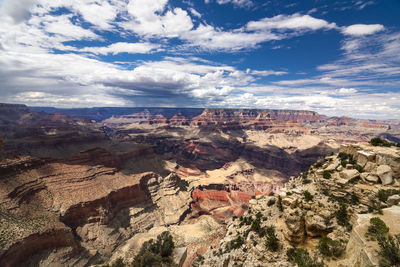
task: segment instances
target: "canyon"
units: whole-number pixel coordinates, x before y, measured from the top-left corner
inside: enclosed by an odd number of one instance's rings
[[[271,195],[281,195],[286,206],[292,203],[282,195],[294,183],[303,185],[297,177],[317,161],[340,151],[352,154],[361,164],[362,158],[356,151],[376,151],[372,148],[344,145],[370,141],[374,137],[381,137],[393,142],[400,142],[400,122],[329,117],[310,111],[234,109],[148,108],[97,108],[79,109],[31,108],[24,105],[0,104],[0,228],[1,234],[0,266],[92,266],[111,262],[120,257],[128,261],[132,260],[144,242],[168,229],[175,241],[177,264],[190,267],[198,261],[198,255],[207,255],[216,262],[216,266],[225,266],[222,260],[214,255],[210,247],[218,248],[228,241],[226,234],[231,227],[233,218],[248,217],[260,201],[268,201]],[[370,176],[363,177],[364,181],[372,181],[376,175],[378,165],[386,165],[383,161],[398,162],[397,155],[375,163],[369,173],[376,172]],[[307,234],[298,235],[285,229],[287,242],[306,239]],[[326,190],[336,184],[323,185],[316,167],[315,175],[309,177]],[[389,164],[396,182],[398,178],[398,166]],[[315,233],[312,225],[306,229],[311,236]],[[367,156],[363,168],[371,160]],[[251,261],[249,266],[256,266],[256,261]],[[332,155],[332,162],[338,160]],[[365,191],[359,198],[364,199]],[[213,266],[205,261],[205,266]],[[379,155],[388,154],[373,152]]]

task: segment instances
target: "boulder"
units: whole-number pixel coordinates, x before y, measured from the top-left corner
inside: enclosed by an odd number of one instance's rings
[[[369,173],[369,175],[367,172],[367,175],[365,179],[367,181],[373,183],[379,183],[379,177],[377,175]]]
[[[392,183],[393,181],[393,177],[392,179],[393,173],[393,172],[389,165],[379,165],[377,169],[377,174],[379,177],[383,185],[387,185]]]
[[[187,257],[187,248],[185,247],[181,247],[179,248],[175,248],[172,255],[173,261],[177,267],[182,267]]]
[[[338,162],[333,162],[333,163],[329,165],[324,169],[328,171],[332,171],[336,170],[336,169],[340,163]]]
[[[367,172],[373,172],[375,169],[377,165],[376,164],[376,163],[371,162],[367,162],[365,166],[363,166],[364,170]]]
[[[314,237],[321,236],[325,235],[331,231],[331,227],[327,226],[325,222],[327,221],[322,217],[313,213],[314,212],[307,212],[307,214],[305,217],[305,225],[306,231],[308,236]]]
[[[354,169],[346,169],[341,172],[340,173],[341,178],[345,179],[349,181],[354,179],[358,177],[360,176],[358,175],[360,175],[358,171]]]
[[[357,163],[363,167],[369,162],[375,161],[375,156],[376,156],[374,152],[368,151],[364,151],[362,150],[357,152]]]
[[[390,196],[386,202],[389,206],[391,206],[396,205],[400,203],[400,195],[394,195]]]

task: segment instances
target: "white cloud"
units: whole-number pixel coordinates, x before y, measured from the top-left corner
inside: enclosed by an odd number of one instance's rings
[[[202,16],[200,13],[193,8],[190,8],[190,12],[195,16],[199,18],[203,17]]]
[[[278,29],[286,29],[299,30],[304,29],[309,30],[332,29],[337,27],[335,23],[330,23],[324,20],[315,18],[309,15],[302,15],[297,13],[292,15],[278,15],[274,17],[270,18],[265,18],[261,20],[257,21],[252,21],[247,23],[246,28],[248,30],[254,31]]]
[[[289,72],[282,71],[266,70],[252,70],[250,71],[249,69],[249,73],[253,74],[251,75],[262,76],[279,75],[283,75],[288,73]]]
[[[243,7],[249,7],[253,5],[253,2],[250,0],[216,0],[217,3],[221,5],[230,3],[236,6]],[[206,1],[207,4],[210,1]]]
[[[335,91],[335,92],[340,95],[349,95],[357,93],[357,90],[353,88],[341,88]]]
[[[64,37],[68,40],[96,39],[100,39],[100,36],[97,35],[90,30],[89,29],[85,29],[79,26],[75,25],[71,22],[71,15],[61,15],[59,16],[48,16],[40,18],[40,21],[38,21],[38,25],[44,24],[44,30],[48,33],[55,34]]]
[[[355,25],[348,26],[343,28],[342,32],[344,33],[342,34],[349,35],[357,36],[368,35],[373,34],[384,30],[385,29],[383,25],[379,24],[368,24],[370,25],[364,24],[353,24]]]
[[[168,0],[158,0],[154,1],[138,0],[133,1],[131,0],[127,7],[128,12],[132,17],[132,19],[121,24],[124,28],[135,32],[141,35],[151,36],[154,35],[162,37],[179,37],[181,33],[189,31],[193,28],[193,23],[188,13],[180,8],[176,8],[172,10],[168,10],[164,15],[158,15],[165,10]]]
[[[78,51],[87,52],[91,52],[91,53],[104,55],[111,54],[115,55],[120,53],[141,54],[151,53],[153,51],[160,48],[162,46],[158,44],[147,43],[141,42],[143,43],[132,43],[122,42],[118,42],[110,45],[106,47],[86,47]]]
[[[33,6],[35,4],[36,0],[2,0],[4,1],[0,1],[0,16],[7,16],[11,18],[12,18],[15,23],[19,23],[28,18],[30,14],[30,10]]]
[[[223,87],[219,89],[214,87],[196,89],[192,91],[193,96],[199,98],[211,98],[221,96],[227,96],[231,94],[233,92],[234,88],[230,86],[223,86]]]

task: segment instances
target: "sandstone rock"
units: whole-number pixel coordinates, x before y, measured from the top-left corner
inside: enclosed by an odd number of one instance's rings
[[[297,199],[291,197],[287,197],[283,199],[282,200],[282,204],[286,206],[288,206],[292,208],[295,208],[297,205]]]
[[[366,173],[367,175],[365,179],[367,181],[373,183],[379,183],[379,177],[377,175],[369,173]]]
[[[393,173],[392,169],[387,165],[379,165],[377,169],[377,174],[379,177],[383,185],[387,185],[392,183],[393,181],[392,177]]]
[[[335,162],[331,164],[326,167],[325,170],[329,171],[333,171],[336,170],[336,169],[339,165],[341,163],[337,162]]]
[[[347,164],[346,167],[346,169],[353,169],[354,167],[354,165],[352,164]]]
[[[285,226],[283,232],[283,234],[287,240],[293,243],[297,244],[303,241],[305,236],[304,217],[302,212],[299,208],[294,210],[290,210],[285,213],[285,217],[284,218],[285,222]]]
[[[376,241],[370,241],[366,239],[365,234],[370,224],[370,219],[377,216],[373,214],[357,214],[355,222],[350,237],[349,241],[346,248],[346,259],[338,262],[338,266],[379,266],[378,262],[380,258],[377,252],[378,250],[378,245]],[[400,221],[400,206],[394,206],[390,208],[383,209],[383,215],[378,215],[385,223],[389,228],[391,234],[398,233],[400,232],[400,226],[398,222]],[[342,265],[344,264],[351,264],[349,265]]]
[[[315,213],[308,211],[305,217],[305,224],[307,235],[310,236],[315,237],[325,235],[330,232],[332,227],[327,226],[325,222],[325,219],[318,215],[314,214]]]
[[[179,248],[175,248],[172,255],[173,261],[178,267],[182,267],[186,259],[187,255],[187,248],[185,247],[181,247]]]
[[[368,162],[373,162],[375,159],[376,154],[374,152],[368,151],[364,151],[362,150],[357,152],[357,162],[360,166],[364,167],[367,163]]]
[[[391,196],[390,196],[386,202],[389,206],[396,205],[400,203],[400,195],[393,195]]]
[[[342,178],[347,180],[350,181],[356,178],[360,175],[358,171],[354,169],[346,169],[342,171],[341,170],[340,175]]]
[[[371,161],[367,162],[365,166],[364,165],[364,170],[367,172],[373,172],[377,166],[376,163],[370,162]]]

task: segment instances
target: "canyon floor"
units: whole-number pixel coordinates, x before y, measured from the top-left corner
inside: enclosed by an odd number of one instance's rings
[[[184,266],[202,265],[209,266],[231,266],[235,263],[251,266],[265,265],[267,260],[255,257],[248,259],[238,252],[223,254],[214,251],[227,246],[229,232],[236,237],[241,230],[229,231],[239,222],[236,218],[251,217],[259,205],[281,196],[286,211],[282,214],[275,210],[269,211],[281,230],[278,237],[288,244],[300,244],[313,249],[315,245],[309,236],[317,238],[336,231],[335,227],[321,228],[319,223],[309,223],[309,210],[307,205],[295,206],[303,200],[286,196],[290,186],[299,183],[299,196],[307,189],[318,198],[317,185],[333,191],[338,182],[348,185],[347,176],[351,166],[338,170],[337,157],[340,147],[364,168],[369,163],[371,177],[358,173],[364,191],[357,196],[365,206],[352,210],[352,221],[361,209],[368,209],[368,204],[363,202],[369,192],[376,192],[383,184],[376,170],[381,165],[388,165],[392,173],[392,179],[387,188],[398,185],[398,149],[394,147],[388,152],[377,151],[369,146],[356,149],[343,145],[367,142],[374,137],[382,137],[394,142],[400,142],[400,121],[375,121],[327,117],[311,111],[138,108],[127,109],[107,108],[72,110],[60,110],[41,108],[29,108],[23,105],[0,104],[0,266],[93,266],[112,262],[122,257],[127,262],[132,261],[144,242],[166,231],[170,232],[175,243],[174,258],[177,265]],[[330,172],[336,177],[327,184],[320,177],[327,166],[317,168],[307,179],[304,174],[312,164],[332,154],[331,159],[336,165]],[[357,151],[373,151],[374,156],[364,160]],[[302,215],[288,219],[297,207]],[[389,153],[393,155],[384,162],[378,158]],[[342,258],[343,262],[356,263],[358,259]],[[340,237],[350,240],[351,234],[343,233]],[[312,181],[309,185],[303,185],[301,178]],[[305,224],[305,231],[294,228]],[[336,192],[332,191],[336,197],[345,197]],[[278,256],[276,263],[284,263]],[[367,264],[378,264],[371,259]]]

